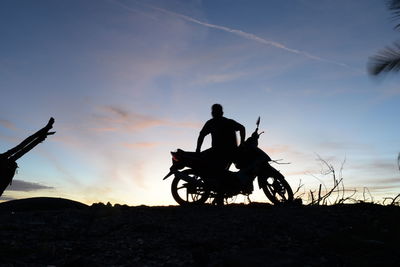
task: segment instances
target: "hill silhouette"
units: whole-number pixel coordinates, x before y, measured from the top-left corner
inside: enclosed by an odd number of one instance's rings
[[[13,200],[1,203],[0,204],[0,212],[10,212],[23,211],[53,210],[72,209],[76,209],[88,207],[87,205],[79,202],[67,199],[62,198],[42,197],[37,197],[33,198]]]
[[[400,236],[398,224],[400,217],[400,207],[369,204],[353,204],[329,206],[274,206],[266,204],[232,205],[221,207],[210,206],[194,207],[166,206],[157,207],[116,205],[112,207],[100,203],[90,206],[63,199],[38,198],[0,204],[0,262],[5,265],[54,266],[295,266],[374,266],[394,266],[400,263],[397,247]],[[39,208],[42,204],[47,208]]]

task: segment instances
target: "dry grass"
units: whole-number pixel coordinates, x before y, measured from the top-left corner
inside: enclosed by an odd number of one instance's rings
[[[373,203],[387,205],[393,205],[400,206],[400,194],[394,197],[386,197],[381,203],[375,202],[374,198],[368,188],[366,187],[359,191],[356,189],[350,189],[346,188],[344,182],[343,171],[346,159],[342,161],[339,168],[335,168],[332,164],[317,154],[317,159],[321,166],[321,175],[324,177],[328,176],[332,181],[332,186],[327,186],[321,178],[311,174],[311,176],[318,180],[320,183],[317,189],[306,190],[301,180],[296,190],[294,190],[295,199],[301,199],[303,203],[307,203],[307,205],[331,205],[347,203]],[[400,164],[400,153],[399,155],[399,166]]]

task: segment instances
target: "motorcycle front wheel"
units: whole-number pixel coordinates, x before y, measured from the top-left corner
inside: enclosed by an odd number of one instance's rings
[[[261,186],[264,192],[267,197],[273,204],[277,204],[289,202],[293,201],[293,192],[290,186],[282,174],[277,171],[275,171],[268,175],[263,175],[262,180]]]
[[[199,205],[205,203],[209,197],[210,191],[205,188],[204,181],[198,176],[189,170],[181,171],[192,178],[190,182],[184,180],[180,177],[176,176],[172,182],[171,187],[171,192],[174,199],[177,203],[184,206],[191,205]]]

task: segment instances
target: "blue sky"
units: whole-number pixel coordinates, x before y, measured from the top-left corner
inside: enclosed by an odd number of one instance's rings
[[[317,176],[329,186],[332,178],[321,176],[317,154],[339,168],[342,161],[346,159],[343,175],[346,186],[361,192],[366,186],[377,200],[398,194],[400,187],[399,172],[396,161],[400,146],[398,121],[400,94],[398,74],[378,79],[371,78],[366,71],[367,59],[397,39],[400,33],[393,30],[394,24],[383,0],[333,1],[324,0],[262,1],[199,1],[92,0],[80,1],[5,1],[0,2],[0,90],[1,94],[0,117],[0,148],[5,151],[45,124],[50,116],[55,116],[55,134],[19,161],[20,169],[15,179],[20,181],[4,193],[3,199],[37,196],[59,196],[90,203],[99,201],[116,203],[161,205],[174,203],[169,191],[170,182],[160,180],[169,169],[170,159],[169,151],[179,148],[193,151],[201,127],[210,116],[210,106],[214,103],[222,103],[226,116],[242,123],[251,132],[259,115],[262,119],[261,128],[266,131],[259,144],[273,159],[284,159],[292,164],[277,166],[295,188],[301,179],[307,189],[318,188]],[[256,200],[263,200],[263,195],[255,195]]]

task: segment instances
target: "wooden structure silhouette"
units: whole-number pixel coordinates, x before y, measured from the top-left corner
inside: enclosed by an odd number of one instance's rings
[[[50,132],[50,130],[53,126],[54,122],[54,118],[50,118],[50,119],[46,126],[24,140],[18,145],[12,148],[4,153],[0,154],[0,197],[4,191],[11,182],[15,174],[16,170],[18,166],[16,161],[24,155],[31,150],[37,145],[45,140],[48,135],[52,135],[56,132]]]

